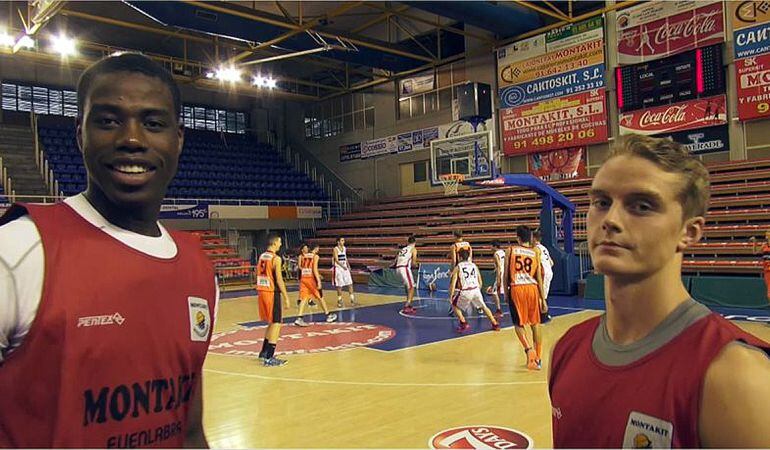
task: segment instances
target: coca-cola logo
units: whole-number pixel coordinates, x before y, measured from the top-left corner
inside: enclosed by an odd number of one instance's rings
[[[640,118],[640,128],[644,128],[672,124],[686,122],[686,115],[687,105],[680,105],[678,106],[672,106],[665,110],[664,111],[656,112],[645,111]]]
[[[654,39],[656,44],[661,44],[682,38],[689,38],[698,35],[707,35],[716,31],[717,27],[717,14],[722,14],[722,10],[696,14],[687,20],[673,23],[667,22],[662,25],[657,31]]]

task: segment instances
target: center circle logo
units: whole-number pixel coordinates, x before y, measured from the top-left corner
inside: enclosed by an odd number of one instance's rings
[[[503,427],[483,425],[476,425],[474,426],[463,426],[444,430],[434,435],[429,441],[429,447],[433,449],[503,449],[524,448],[529,449],[533,448],[533,442],[531,438],[522,432],[512,429]]]
[[[388,341],[396,335],[395,329],[380,325],[349,322],[339,322],[335,323],[315,323],[305,327],[286,325],[282,328],[276,351],[276,355],[292,355],[335,351],[358,347],[364,347]],[[234,356],[257,357],[262,347],[266,325],[251,327],[244,327],[239,329],[214,334],[211,339],[209,351],[213,353]]]

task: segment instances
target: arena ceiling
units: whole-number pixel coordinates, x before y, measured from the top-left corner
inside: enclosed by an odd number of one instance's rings
[[[77,41],[77,55],[68,56],[67,64],[84,65],[97,58],[115,51],[138,50],[165,62],[180,80],[203,88],[236,90],[254,96],[270,95],[301,100],[318,100],[362,89],[463,59],[467,48],[483,45],[493,48],[545,30],[600,14],[607,10],[604,1],[467,1],[446,2],[426,1],[394,2],[362,1],[333,2],[309,1],[243,1],[221,2],[184,1],[167,2],[119,1],[64,2],[53,0],[37,0],[28,2],[0,2],[0,27],[6,25],[9,35],[16,39],[31,28],[36,9],[45,8],[47,13],[33,36],[37,44],[35,48],[0,48],[0,53],[55,62],[56,55],[47,55],[43,46],[53,36],[67,35]],[[223,83],[218,77],[225,67],[240,72],[239,81]],[[626,1],[613,5],[619,8],[636,2]]]

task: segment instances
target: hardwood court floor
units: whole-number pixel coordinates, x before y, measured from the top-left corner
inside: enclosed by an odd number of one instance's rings
[[[546,370],[534,373],[524,368],[525,358],[506,315],[501,333],[491,331],[485,318],[470,319],[474,334],[458,336],[452,331],[453,321],[446,316],[448,302],[440,296],[421,300],[416,319],[397,314],[402,297],[392,290],[388,293],[357,293],[361,306],[341,310],[341,324],[300,329],[285,323],[278,349],[292,351],[287,365],[276,368],[263,368],[249,352],[258,351],[264,330],[257,322],[257,310],[254,296],[222,300],[216,330],[217,335],[204,368],[204,424],[211,447],[304,448],[427,448],[430,436],[455,426],[494,425],[512,428],[530,436],[536,448],[551,446],[551,416],[547,393]],[[552,299],[552,314],[560,314],[544,327],[545,356],[552,345],[569,327],[601,312],[586,309],[586,302],[573,299]],[[765,340],[770,340],[768,324],[736,322]],[[336,349],[346,342],[370,339],[370,346]],[[295,353],[320,345],[329,350],[316,353]],[[327,296],[336,310],[336,295],[329,289]],[[297,314],[294,304],[285,316]],[[321,321],[323,315],[316,314],[313,319]],[[298,296],[290,291],[292,302]]]

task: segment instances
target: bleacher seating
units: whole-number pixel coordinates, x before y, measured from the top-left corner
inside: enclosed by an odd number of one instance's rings
[[[447,262],[454,229],[463,229],[465,238],[474,245],[474,260],[483,269],[493,269],[491,241],[511,242],[517,225],[538,226],[541,203],[534,192],[522,188],[499,187],[465,190],[454,196],[431,194],[385,199],[352,212],[318,230],[313,241],[321,245],[321,267],[331,268],[331,251],[337,236],[345,236],[349,258],[355,279],[365,281],[368,267],[387,267],[408,235],[415,234],[418,238],[419,260],[423,262]],[[756,274],[761,271],[760,258],[753,254],[749,238],[762,239],[765,230],[770,227],[770,159],[762,160],[729,162],[710,165],[712,187],[710,207],[703,241],[686,250],[684,272],[691,273]],[[577,207],[575,230],[576,248],[586,240],[585,217],[588,207],[588,192],[591,178],[558,181],[549,183],[570,199]]]
[[[240,257],[235,248],[231,246],[218,234],[214,231],[208,230],[202,231],[193,231],[192,234],[198,236],[201,241],[201,245],[204,252],[212,262],[222,291],[243,289],[252,287],[250,262]]]
[[[180,159],[177,176],[169,187],[167,198],[174,198],[258,200],[327,201],[324,191],[304,174],[298,172],[281,159],[281,155],[266,144],[258,143],[252,136],[229,134],[223,136],[216,132],[187,130],[185,134],[185,144]],[[68,125],[40,123],[39,130],[40,143],[62,191],[66,195],[72,195],[85,189],[86,175],[81,156],[76,144],[74,127]]]

